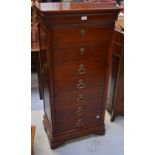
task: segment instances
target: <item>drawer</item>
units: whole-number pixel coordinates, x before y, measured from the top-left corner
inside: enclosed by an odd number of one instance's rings
[[[102,122],[102,106],[101,102],[100,102],[94,101],[96,102],[91,102],[86,105],[73,107],[67,108],[61,110],[57,110],[56,113],[56,131],[57,133],[62,132],[68,131],[77,130],[81,129],[86,128],[86,127],[91,125],[91,126],[99,124],[103,123]]]
[[[101,58],[106,59],[109,48],[108,42],[104,42],[103,44],[96,44],[92,46],[91,44],[89,45],[81,45],[74,47],[70,46],[66,48],[57,48],[53,49],[54,51],[54,58],[55,64],[64,62],[69,61],[85,60],[92,59]]]
[[[54,68],[54,74],[55,78],[58,82],[58,80],[68,79],[66,80],[73,78],[78,77],[80,78],[84,76],[94,77],[102,74],[102,73],[105,69],[106,63],[106,59],[102,60],[97,60],[91,61],[89,60],[85,61],[81,61],[74,63],[69,63],[57,64]]]
[[[54,47],[65,47],[67,45],[72,45],[94,43],[104,43],[106,41],[111,41],[112,39],[113,28],[111,27],[96,26],[92,27],[83,27],[85,26],[78,28],[67,27],[65,28],[55,29],[52,31],[52,35],[51,35],[53,40],[52,41]]]
[[[76,91],[72,92],[64,93],[56,95],[55,99],[55,103],[56,109],[62,109],[66,107],[73,106],[81,105],[83,104],[87,104],[89,102],[101,99],[103,98],[103,89],[101,88],[92,88],[90,89],[82,90],[79,92]]]
[[[77,78],[68,79],[67,81],[67,79],[58,81],[55,80],[55,95],[65,92],[77,91],[80,92],[82,90],[84,90],[92,88],[96,88],[100,87],[103,88],[104,78],[104,74],[99,74],[101,75],[97,75],[93,77],[89,77]]]
[[[57,25],[74,24],[85,24],[96,23],[94,24],[100,23],[104,23],[108,21],[114,20],[118,17],[112,13],[97,14],[93,13],[95,14],[90,13],[92,14],[74,14],[70,15],[72,14],[67,15],[63,14],[63,16],[61,15],[49,16],[48,18],[48,22],[51,24]]]

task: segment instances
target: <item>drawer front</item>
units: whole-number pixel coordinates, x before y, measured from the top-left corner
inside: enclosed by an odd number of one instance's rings
[[[105,61],[107,60],[96,60],[94,61],[80,61],[75,63],[71,63],[57,64],[54,68],[54,72],[55,78],[57,81],[67,79],[75,78],[76,77],[80,77],[78,78],[85,76],[91,77],[95,77],[102,74],[102,73],[105,69],[106,63]]]
[[[103,43],[105,41],[110,41],[112,38],[113,28],[111,27],[107,27],[97,26],[95,27],[89,27],[73,28],[69,27],[60,29],[56,29],[52,31],[53,41],[54,47],[61,46],[61,47],[65,47],[67,43],[68,44],[73,45],[73,44],[78,45],[76,44],[81,44],[86,43],[84,44],[93,43]],[[64,38],[65,35],[65,40]]]
[[[84,104],[88,104],[86,103],[90,102],[104,98],[103,97],[103,88],[90,88],[92,89],[82,90],[79,92],[76,91],[72,92],[64,93],[56,95],[55,99],[55,103],[56,109],[62,109],[66,107],[72,106],[76,106]]]
[[[69,46],[71,47],[63,48],[55,48],[54,51],[54,58],[55,64],[64,62],[69,61],[83,60],[92,59],[101,58],[106,59],[108,51],[109,46],[107,42],[102,43],[104,44],[98,44],[91,46],[93,45],[82,45],[75,47]]]
[[[102,122],[102,105],[100,101],[99,102],[95,101],[97,102],[91,102],[85,105],[81,106],[72,107],[68,108],[65,108],[61,110],[57,110],[56,113],[56,131],[57,133],[62,132],[68,131],[77,130],[85,128],[90,125],[92,126],[93,125],[101,124]]]
[[[100,87],[103,88],[104,74],[99,74],[101,75],[97,75],[93,77],[90,77],[76,78],[65,80],[55,81],[55,95],[66,92],[77,91],[85,90],[87,89]]]
[[[52,16],[48,17],[48,22],[55,25],[73,24],[83,24],[96,23],[94,24],[99,23],[104,23],[102,22],[106,23],[104,22],[114,20],[117,18],[116,15],[115,15],[111,13],[108,13],[104,14],[84,14],[78,15],[80,14],[69,15],[65,15],[61,16],[63,15]]]

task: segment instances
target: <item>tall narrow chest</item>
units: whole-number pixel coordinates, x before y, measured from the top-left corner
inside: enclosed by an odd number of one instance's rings
[[[111,43],[115,21],[119,12],[118,8],[114,6],[102,3],[95,3],[65,2],[63,3],[40,3],[36,5],[38,21],[39,25],[40,51],[41,69],[44,105],[44,118],[43,122],[52,148],[55,148],[62,144],[67,140],[68,140],[90,134],[97,134],[101,135],[105,133],[104,120],[104,114],[107,95],[107,91],[109,75],[109,67],[111,59]]]

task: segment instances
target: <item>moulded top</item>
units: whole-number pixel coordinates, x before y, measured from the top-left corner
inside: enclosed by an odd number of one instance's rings
[[[103,2],[54,2],[52,3],[38,3],[35,5],[38,10],[44,13],[57,13],[74,12],[79,11],[83,12],[94,11],[94,12],[100,10],[120,10],[120,8],[116,6],[114,5],[116,4],[111,4]]]

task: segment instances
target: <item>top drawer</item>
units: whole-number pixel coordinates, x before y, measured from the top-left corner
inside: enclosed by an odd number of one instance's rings
[[[108,21],[112,21],[116,19],[117,18],[115,14],[111,13],[98,14],[94,14],[90,13],[92,14],[74,14],[70,15],[72,14],[66,15],[68,14],[64,15],[65,14],[61,15],[55,15],[49,16],[47,17],[49,24],[56,25],[73,24],[83,24],[96,23],[94,24],[98,23],[102,23]]]

